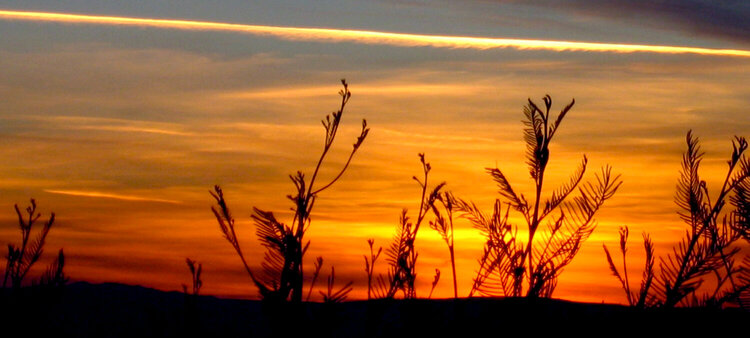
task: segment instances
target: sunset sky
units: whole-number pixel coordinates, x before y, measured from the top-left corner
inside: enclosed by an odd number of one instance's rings
[[[539,103],[545,94],[551,95],[555,114],[575,97],[576,103],[554,138],[545,194],[550,192],[573,172],[585,153],[589,160],[588,179],[609,163],[625,182],[597,216],[598,228],[560,278],[554,297],[581,301],[623,303],[627,301],[608,269],[601,244],[616,247],[618,226],[630,226],[630,274],[637,280],[643,260],[641,232],[648,231],[657,244],[657,254],[665,254],[684,232],[673,198],[688,129],[700,137],[706,155],[701,172],[713,191],[724,177],[733,135],[750,136],[750,3],[742,1],[670,0],[656,2],[615,0],[525,1],[221,1],[104,2],[87,0],[45,1],[0,1],[0,244],[18,243],[19,237],[13,205],[25,206],[34,197],[45,219],[53,210],[58,218],[46,244],[46,257],[64,247],[67,273],[74,280],[136,284],[173,291],[190,281],[185,256],[204,263],[204,294],[254,299],[256,291],[233,250],[223,237],[209,208],[214,203],[208,191],[220,183],[236,218],[243,247],[252,266],[261,264],[263,249],[255,239],[252,206],[275,212],[288,221],[292,184],[287,176],[299,170],[311,173],[322,148],[324,132],[319,120],[339,106],[340,79],[347,78],[352,94],[332,156],[324,166],[324,177],[335,176],[366,118],[372,130],[343,178],[318,198],[307,237],[312,242],[305,261],[310,268],[315,256],[325,256],[324,276],[334,263],[338,282],[355,281],[352,299],[367,295],[363,255],[368,252],[367,237],[387,248],[403,207],[416,213],[420,189],[410,177],[422,173],[417,153],[425,153],[432,166],[431,183],[447,181],[447,189],[490,210],[498,190],[483,168],[498,166],[526,196],[534,194],[524,159],[522,112],[528,97]],[[433,297],[452,297],[448,251],[437,233],[424,226],[417,241],[419,296],[427,296],[435,267],[443,273]],[[467,295],[484,241],[478,232],[461,219],[456,236],[459,295]],[[387,264],[382,257],[375,268],[385,274]],[[37,277],[47,259],[32,272]]]

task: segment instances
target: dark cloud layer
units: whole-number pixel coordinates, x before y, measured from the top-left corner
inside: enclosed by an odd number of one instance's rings
[[[727,0],[723,1],[703,0],[661,0],[655,1],[635,0],[570,0],[556,1],[546,0],[518,1],[512,0],[507,2],[529,4],[560,9],[565,9],[590,16],[604,17],[610,19],[619,19],[633,24],[644,25],[664,29],[683,31],[690,34],[713,37],[750,45],[750,2],[742,0]]]

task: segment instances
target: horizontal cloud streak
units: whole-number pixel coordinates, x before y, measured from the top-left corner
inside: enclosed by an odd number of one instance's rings
[[[750,14],[750,5],[747,1],[737,0],[724,1],[706,0],[671,0],[649,1],[613,0],[543,0],[509,1],[505,0],[500,2],[513,2],[525,5],[532,5],[547,8],[551,7],[562,10],[567,10],[589,16],[600,17],[610,20],[617,20],[666,29],[682,31],[691,34],[716,37],[745,43],[750,42],[750,20],[747,19]]]
[[[0,11],[0,19],[90,24],[134,26],[188,30],[233,32],[264,36],[271,36],[291,40],[338,42],[346,42],[413,47],[427,47],[482,50],[498,48],[509,48],[537,50],[602,52],[628,53],[643,52],[673,54],[693,54],[727,56],[750,57],[750,51],[731,49],[715,49],[692,47],[646,45],[540,40],[427,35],[339,29],[287,27],[251,25],[196,21],[84,15],[56,13],[12,11]]]
[[[76,196],[99,198],[105,198],[132,201],[155,202],[173,204],[181,204],[181,201],[154,198],[137,196],[129,195],[125,195],[92,191],[63,190],[44,189],[43,191],[54,194],[58,194]]]
[[[191,135],[190,133],[152,128],[142,128],[123,126],[80,126],[73,129],[88,130],[110,131],[121,132],[133,132],[138,133],[159,134],[175,136],[187,136]]]

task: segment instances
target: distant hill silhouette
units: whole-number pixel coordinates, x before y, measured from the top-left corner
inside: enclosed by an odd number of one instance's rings
[[[675,328],[685,330],[703,327],[709,329],[739,327],[750,318],[750,313],[738,309],[706,310],[691,308],[668,310],[641,310],[620,305],[581,303],[552,299],[501,298],[388,300],[358,301],[337,304],[305,303],[278,308],[253,300],[224,299],[208,296],[198,296],[197,322],[187,322],[185,302],[185,294],[178,292],[165,292],[143,287],[111,283],[99,284],[78,282],[67,285],[59,297],[35,297],[31,289],[26,288],[14,296],[7,290],[0,290],[1,320],[4,328],[25,326],[34,336],[121,337],[188,337],[192,336],[219,337],[309,336],[318,332],[327,337],[354,337],[447,336],[463,337],[488,330],[495,335],[526,332],[578,332],[586,335],[618,332],[641,332],[651,325],[674,332]],[[293,323],[285,322],[291,313],[300,314],[303,322]],[[598,330],[608,326],[608,332]]]

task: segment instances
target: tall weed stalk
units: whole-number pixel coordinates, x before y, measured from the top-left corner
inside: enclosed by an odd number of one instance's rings
[[[556,118],[550,115],[553,100],[548,96],[544,96],[544,106],[540,108],[530,98],[524,110],[524,140],[526,144],[526,161],[535,189],[530,199],[515,190],[504,173],[498,167],[486,169],[497,185],[502,199],[497,199],[490,214],[484,212],[471,202],[456,200],[457,208],[487,239],[479,264],[479,269],[469,296],[475,294],[538,297],[550,297],[556,287],[558,276],[573,259],[583,243],[596,227],[594,216],[601,206],[614,195],[621,183],[618,175],[613,175],[610,167],[604,167],[593,182],[582,183],[588,162],[586,156],[567,182],[553,191],[550,197],[543,198],[544,179],[551,156],[549,147],[563,120],[574,104],[574,100],[564,107]],[[527,236],[525,240],[519,237],[519,225],[511,224],[509,216],[511,209],[520,214],[525,223]],[[577,191],[579,195],[569,199]]]
[[[653,305],[653,298],[649,294],[649,290],[653,284],[654,276],[654,267],[655,263],[654,256],[654,244],[650,237],[647,233],[643,233],[644,247],[646,254],[645,266],[643,272],[640,287],[638,292],[631,290],[627,268],[627,243],[629,234],[629,230],[627,226],[622,226],[619,232],[619,247],[622,258],[622,274],[618,269],[606,245],[603,246],[610,269],[612,273],[620,282],[629,304],[631,306],[642,308]]]
[[[20,288],[23,281],[34,264],[41,258],[47,236],[55,221],[55,213],[51,213],[49,219],[41,224],[41,228],[35,238],[32,238],[32,234],[41,216],[37,211],[36,201],[32,198],[28,207],[22,212],[18,205],[13,205],[18,219],[18,223],[21,234],[21,245],[8,244],[8,253],[6,257],[6,266],[3,281],[3,289],[9,286],[15,289]],[[63,272],[65,263],[65,257],[62,249],[60,249],[56,258],[50,266],[42,276],[38,283],[43,286],[61,286],[65,284],[68,279]]]
[[[448,247],[452,271],[453,282],[454,298],[458,298],[457,280],[455,262],[454,237],[454,224],[455,198],[451,192],[444,192],[436,191],[436,196],[432,196],[431,200],[437,201],[430,206],[435,218],[429,222],[430,228],[437,231]],[[439,278],[439,272],[436,272],[436,280],[434,284],[436,285]]]
[[[408,210],[404,209],[401,214],[392,245],[386,251],[386,259],[389,264],[388,281],[384,283],[384,278],[379,276],[379,286],[384,287],[381,291],[385,298],[394,298],[400,291],[405,299],[417,299],[415,284],[416,278],[416,265],[418,253],[414,245],[421,225],[432,208],[441,190],[445,185],[444,181],[433,188],[431,193],[428,193],[428,179],[431,166],[425,159],[425,155],[421,152],[419,156],[423,171],[423,178],[411,177],[419,184],[421,191],[420,204],[416,218],[413,223],[408,216]]]
[[[294,216],[290,224],[281,223],[272,212],[255,208],[252,217],[257,227],[256,235],[261,243],[266,249],[261,270],[256,273],[250,267],[242,252],[234,227],[234,220],[224,198],[221,188],[216,186],[212,195],[217,203],[212,209],[222,232],[240,257],[244,266],[264,300],[275,302],[291,301],[297,303],[302,301],[304,276],[303,259],[310,243],[304,236],[310,225],[310,218],[317,196],[338,181],[349,166],[354,155],[362,144],[369,132],[366,121],[362,120],[362,128],[345,163],[335,176],[325,184],[318,184],[319,174],[326,158],[334,143],[345,107],[351,96],[347,82],[342,79],[343,88],[339,93],[341,100],[339,109],[325,117],[321,122],[325,130],[323,149],[312,174],[309,179],[300,171],[290,176],[295,188],[294,194],[287,196],[293,205]]]
[[[680,209],[679,216],[688,227],[682,240],[665,256],[659,257],[659,272],[650,291],[643,302],[639,297],[638,305],[668,308],[679,306],[695,306],[720,307],[730,303],[735,303],[743,307],[750,307],[750,257],[746,255],[738,263],[738,258],[742,256],[739,245],[743,238],[748,242],[750,199],[750,162],[744,154],[749,145],[744,138],[735,136],[726,174],[718,194],[711,200],[707,183],[699,176],[699,168],[704,155],[700,148],[699,141],[689,130],[686,137],[687,149],[683,156],[681,176],[678,182],[675,200]],[[621,282],[610,258],[607,252],[610,267]],[[732,210],[724,210],[728,203]],[[624,263],[625,251],[621,249]],[[706,283],[707,279],[713,283]]]

